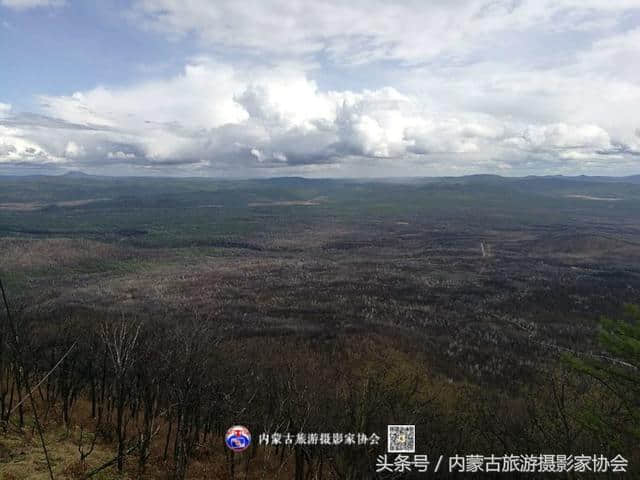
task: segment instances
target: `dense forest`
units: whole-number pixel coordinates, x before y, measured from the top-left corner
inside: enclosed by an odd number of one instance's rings
[[[168,478],[184,479],[190,470],[198,478],[374,478],[378,446],[338,448],[283,445],[271,449],[254,442],[249,451],[237,455],[224,449],[222,437],[227,427],[240,419],[251,425],[255,432],[348,431],[383,432],[386,424],[401,421],[418,426],[420,444],[450,456],[463,451],[506,452],[596,452],[612,458],[622,452],[631,463],[637,459],[640,436],[639,376],[640,308],[630,307],[623,321],[604,320],[600,339],[606,355],[582,358],[567,354],[552,367],[541,368],[529,386],[509,393],[448,380],[435,374],[406,347],[371,335],[350,339],[348,346],[337,339],[315,341],[225,338],[210,319],[191,311],[184,322],[116,317],[95,318],[70,313],[59,318],[23,316],[6,302],[1,357],[2,378],[0,412],[5,438],[16,433],[37,435],[52,478],[56,459],[51,456],[45,433],[52,429],[78,448],[66,461],[64,473],[74,478],[94,477],[104,470],[126,472],[131,478],[152,478],[164,471]],[[96,444],[110,445],[117,455],[99,465],[91,461]]]
[[[637,301],[639,288],[635,186],[610,181],[462,179],[397,184],[283,179],[261,182],[149,181],[133,190],[130,180],[90,178],[9,180],[2,193],[0,266],[3,285],[0,355],[0,469],[3,478],[144,478],[330,479],[421,478],[421,472],[376,472],[379,456],[385,453],[387,425],[416,425],[416,454],[438,455],[594,455],[628,462],[626,479],[638,474],[640,428],[639,309],[623,305]],[[376,434],[380,444],[261,444],[261,434],[300,432]],[[254,439],[248,450],[235,454],[224,445],[225,431],[234,424],[249,427]],[[619,209],[568,196],[582,194],[628,196]],[[554,474],[566,478],[621,478],[610,471]],[[25,207],[25,194],[38,204]],[[89,194],[104,199],[86,203]]]

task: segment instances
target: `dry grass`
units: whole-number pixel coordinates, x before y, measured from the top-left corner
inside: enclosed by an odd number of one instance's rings
[[[32,432],[30,427],[25,427],[24,433],[13,432],[0,436],[0,479],[11,479],[48,480],[49,475],[45,458],[38,435]],[[88,469],[98,466],[113,458],[114,454],[110,445],[98,444],[84,467],[79,464],[79,454],[76,446],[69,435],[61,427],[55,428],[49,425],[45,438],[55,478],[60,479],[75,479],[80,478],[80,474]],[[115,478],[111,476],[104,475],[101,479]]]
[[[38,210],[43,208],[44,206],[43,204],[34,202],[22,202],[20,203],[0,203],[0,211],[17,211],[21,212],[32,211]]]
[[[78,207],[101,201],[110,200],[107,198],[97,198],[93,199],[89,199],[66,201],[62,201],[51,203],[29,202],[0,203],[0,211],[19,211],[17,212],[35,211],[54,206],[63,208],[66,207]]]
[[[52,238],[44,240],[38,239],[22,239],[0,238],[3,247],[0,251],[0,269],[11,271],[60,267],[68,267],[90,261],[99,261],[124,259],[131,255],[131,251],[110,244],[84,239]]]
[[[612,197],[600,197],[588,195],[582,195],[574,194],[572,195],[566,195],[567,198],[571,198],[587,200],[602,201],[618,201],[622,200],[622,198]]]
[[[262,207],[285,206],[316,206],[320,205],[320,202],[309,200],[301,200],[297,201],[283,201],[261,202],[252,202],[248,203],[248,207]]]

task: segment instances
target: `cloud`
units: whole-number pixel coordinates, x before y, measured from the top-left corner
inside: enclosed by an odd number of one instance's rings
[[[132,153],[127,153],[120,151],[116,151],[118,152],[108,152],[107,157],[107,158],[111,159],[126,160],[132,160],[136,158],[136,154]]]
[[[51,164],[61,164],[66,163],[64,159],[48,152],[37,143],[30,139],[24,136],[24,132],[17,130],[4,127],[0,125],[0,165],[5,165],[10,164],[21,165],[28,164],[36,166],[41,166]]]
[[[566,163],[573,165],[605,166],[617,160],[624,161],[629,155],[628,146],[614,145],[607,131],[596,125],[570,125],[562,123],[545,125],[535,125],[526,127],[520,136],[505,138],[503,144],[533,158],[547,163],[554,162],[559,164]]]
[[[391,60],[414,64],[445,56],[452,60],[462,58],[493,42],[494,36],[508,32],[536,33],[583,32],[601,31],[615,27],[622,20],[621,13],[637,10],[639,6],[636,0],[611,1],[599,0],[499,0],[491,2],[484,0],[453,0],[387,2],[383,0],[353,0],[349,2],[338,0],[312,1],[266,0],[259,2],[220,0],[213,2],[206,0],[138,0],[130,13],[135,24],[178,38],[194,35],[203,46],[234,50],[259,58],[264,55],[280,58],[320,55],[335,62],[354,65],[384,60]]]
[[[69,141],[65,148],[65,157],[70,158],[77,158],[85,155],[86,153],[83,146],[79,145],[73,141]]]
[[[412,171],[449,173],[491,169],[518,172],[536,165],[551,168],[569,165],[578,168],[583,163],[607,165],[634,157],[639,139],[632,128],[630,135],[636,143],[620,140],[598,123],[545,121],[524,122],[521,118],[509,118],[499,114],[434,108],[437,103],[434,98],[406,93],[392,87],[359,90],[321,90],[306,72],[294,68],[238,67],[201,58],[186,66],[183,72],[173,77],[116,88],[100,87],[66,96],[41,96],[41,114],[6,114],[0,121],[0,162],[39,162],[88,169],[170,169],[165,171],[212,175],[269,173],[278,175],[310,172],[361,171],[395,171],[401,174]]]
[[[10,104],[1,103],[0,101],[0,118],[2,118],[8,116],[12,108]]]
[[[25,10],[40,7],[61,7],[67,4],[65,0],[0,0],[0,4],[4,7],[16,10]]]
[[[257,3],[243,0],[136,0],[124,9],[130,26],[157,33],[144,38],[170,53],[167,64],[174,65],[179,58],[198,51],[199,57],[186,57],[183,70],[169,75],[170,68],[145,71],[143,80],[109,85],[94,77],[94,87],[55,96],[44,91],[33,99],[9,99],[15,104],[38,104],[36,113],[19,112],[0,102],[0,162],[53,163],[71,168],[106,169],[112,172],[152,169],[169,173],[236,174],[266,174],[390,172],[398,175],[452,173],[495,170],[524,174],[597,168],[614,172],[637,170],[640,148],[638,113],[640,107],[639,0],[462,0],[404,1],[364,0],[341,1],[265,0]],[[16,9],[65,4],[59,0],[0,0],[0,4]],[[178,41],[168,47],[163,44],[167,38]],[[144,58],[145,50],[131,50]]]
[[[611,141],[608,133],[603,129],[596,125],[569,125],[562,123],[538,126],[530,126],[526,128],[521,136],[507,139],[506,142],[520,148],[532,151],[564,149],[581,149],[602,150],[611,148]]]

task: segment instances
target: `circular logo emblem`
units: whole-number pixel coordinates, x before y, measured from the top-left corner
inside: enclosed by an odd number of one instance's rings
[[[228,447],[232,450],[236,452],[241,452],[248,448],[251,443],[251,433],[246,427],[242,426],[233,426],[227,430],[225,437],[225,442]]]

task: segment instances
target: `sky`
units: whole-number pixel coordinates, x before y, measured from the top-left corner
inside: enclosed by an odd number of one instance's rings
[[[307,176],[312,177],[396,177],[456,175],[486,173],[510,176],[535,175],[627,175],[640,173],[640,0],[314,0],[130,0],[0,0],[0,174],[54,174],[77,170],[92,174],[237,177]]]

